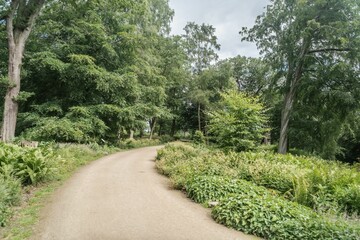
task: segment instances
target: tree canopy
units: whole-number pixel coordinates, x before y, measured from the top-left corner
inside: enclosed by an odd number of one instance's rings
[[[219,60],[218,53],[220,49],[215,28],[210,24],[189,22],[184,28],[184,34],[177,36],[170,35],[170,26],[174,13],[167,0],[110,0],[42,1],[2,0],[0,6],[0,92],[5,98],[1,98],[2,136],[5,141],[18,137],[37,140],[87,143],[91,142],[115,144],[122,139],[136,137],[159,137],[168,135],[172,138],[188,137],[194,134],[205,136],[210,144],[229,143],[233,148],[244,136],[240,134],[248,122],[245,118],[229,123],[229,98],[233,109],[242,108],[248,98],[256,98],[265,109],[267,122],[260,121],[271,133],[271,142],[278,145],[278,151],[284,153],[294,149],[328,158],[353,159],[360,157],[357,148],[359,144],[360,74],[360,13],[359,0],[274,0],[257,19],[254,26],[240,31],[243,40],[255,42],[262,56],[254,58],[241,55]],[[250,145],[255,146],[260,143],[265,134],[258,132]],[[239,147],[240,150],[253,147]],[[221,135],[222,140],[215,140]]]

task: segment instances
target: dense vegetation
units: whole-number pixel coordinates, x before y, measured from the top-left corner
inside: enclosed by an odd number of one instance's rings
[[[297,149],[329,159],[336,159],[357,162],[360,133],[359,120],[359,34],[360,30],[359,1],[348,0],[334,1],[294,1],[272,0],[269,6],[250,29],[245,28],[240,31],[244,41],[254,41],[262,54],[258,59],[239,56],[218,61],[217,52],[220,48],[213,25],[190,23],[184,26],[184,34],[180,36],[170,36],[170,25],[174,12],[169,6],[168,0],[125,0],[18,1],[2,0],[0,11],[4,21],[0,22],[1,53],[0,64],[0,95],[13,94],[12,105],[17,117],[11,124],[16,123],[16,136],[33,140],[83,143],[116,144],[119,140],[147,134],[150,139],[154,135],[182,136],[193,135],[197,129],[211,142],[238,141],[248,130],[236,136],[238,129],[224,130],[213,125],[210,121],[223,121],[232,124],[231,113],[228,117],[217,114],[224,106],[223,92],[240,92],[239,99],[246,95],[253,97],[266,109],[266,116],[259,118],[259,125],[265,125],[267,140],[279,145],[279,152],[288,152],[288,147]],[[17,96],[15,88],[19,86],[8,71],[10,49],[6,41],[11,33],[5,27],[12,23],[16,38],[21,36],[25,24],[31,27],[25,50],[21,72],[21,90]],[[257,136],[238,149],[254,148],[261,141],[263,131],[259,131]],[[7,121],[8,108],[2,108],[0,113],[4,119],[3,132],[8,125]],[[0,108],[10,105],[1,101]],[[245,104],[247,100],[239,101],[234,104]]]
[[[186,190],[189,196],[197,202],[220,201],[213,210],[213,216],[217,221],[236,229],[272,239],[359,239],[359,229],[354,226],[360,213],[360,175],[356,165],[360,157],[360,0],[271,0],[270,4],[256,20],[253,27],[240,29],[242,40],[256,43],[262,57],[254,58],[240,56],[219,60],[217,53],[220,48],[214,26],[189,22],[184,28],[184,35],[170,36],[170,26],[174,13],[167,0],[0,0],[0,95],[5,96],[0,98],[1,138],[4,142],[27,140],[41,142],[39,149],[26,148],[5,144],[0,144],[0,225],[4,225],[11,214],[11,207],[21,202],[21,192],[24,187],[45,182],[69,172],[84,161],[109,152],[108,145],[125,149],[190,138],[200,146],[207,144],[222,150],[210,150],[185,146],[170,146],[159,153],[158,168],[172,179],[176,187]],[[89,144],[90,148],[57,148],[55,143]],[[273,154],[276,147],[279,153],[301,153],[302,156]],[[350,167],[337,161],[329,161],[334,159],[354,165]]]
[[[358,217],[360,213],[360,174],[356,168],[337,162],[331,162],[311,157],[275,154],[270,151],[248,152],[237,153],[233,152],[225,153],[219,150],[210,150],[201,146],[195,147],[188,145],[169,145],[158,153],[157,164],[159,171],[170,177],[175,187],[185,190],[188,196],[196,202],[207,205],[211,202],[219,202],[213,209],[212,214],[215,220],[232,228],[270,239],[358,239],[360,235],[359,221]]]

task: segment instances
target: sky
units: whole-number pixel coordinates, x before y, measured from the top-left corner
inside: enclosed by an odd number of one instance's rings
[[[177,35],[184,34],[183,29],[188,22],[194,22],[198,24],[204,23],[213,25],[216,29],[216,36],[218,37],[218,41],[221,45],[221,49],[218,53],[220,59],[223,59],[240,55],[250,57],[258,57],[259,54],[255,44],[246,42],[241,42],[241,37],[238,32],[244,27],[250,27],[254,25],[257,16],[264,12],[265,8],[269,3],[269,0],[170,0],[170,7],[176,12],[172,24],[172,33]]]

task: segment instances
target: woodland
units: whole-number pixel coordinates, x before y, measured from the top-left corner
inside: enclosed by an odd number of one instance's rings
[[[0,11],[2,16],[0,73],[1,79],[1,97],[2,139],[6,142],[18,137],[32,140],[85,143],[94,142],[111,144],[125,138],[148,135],[179,137],[192,135],[197,129],[212,141],[215,137],[208,131],[211,111],[218,109],[222,93],[236,91],[246,96],[258,98],[266,114],[267,139],[273,144],[278,144],[278,152],[285,153],[290,149],[329,158],[355,162],[359,154],[359,5],[358,1],[343,0],[325,1],[272,1],[263,14],[258,17],[253,28],[240,29],[239,40],[255,42],[262,56],[258,58],[239,56],[230,59],[218,60],[217,52],[220,48],[213,25],[190,23],[184,27],[185,33],[180,36],[170,36],[170,24],[174,13],[166,0],[56,1],[2,1]]]
[[[360,180],[359,176],[360,144],[360,0],[272,0],[250,28],[233,29],[239,33],[239,40],[255,43],[260,53],[257,58],[238,55],[227,59],[219,59],[220,46],[214,26],[204,23],[187,22],[182,35],[171,35],[171,23],[175,13],[166,0],[0,0],[0,111],[1,127],[0,164],[0,225],[6,225],[11,215],[9,209],[19,203],[21,188],[48,180],[54,168],[67,173],[84,163],[75,160],[88,155],[92,159],[123,148],[131,148],[180,140],[194,144],[176,146],[169,145],[159,152],[156,165],[159,171],[171,178],[175,187],[186,191],[190,198],[205,205],[211,200],[221,201],[213,210],[213,219],[232,228],[270,239],[359,239]],[[89,153],[82,148],[70,150],[58,148],[62,144],[86,145],[98,153]],[[63,164],[55,158],[54,152],[74,160],[73,166]],[[13,144],[25,142],[39,142],[39,149],[22,148]],[[334,224],[334,218],[342,222]],[[271,205],[280,207],[272,210]],[[262,217],[271,216],[271,220]]]

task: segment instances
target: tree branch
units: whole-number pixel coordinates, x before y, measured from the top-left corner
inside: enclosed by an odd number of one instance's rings
[[[343,52],[350,51],[353,49],[349,48],[326,48],[322,49],[317,49],[308,51],[308,54],[314,53],[325,52]]]

